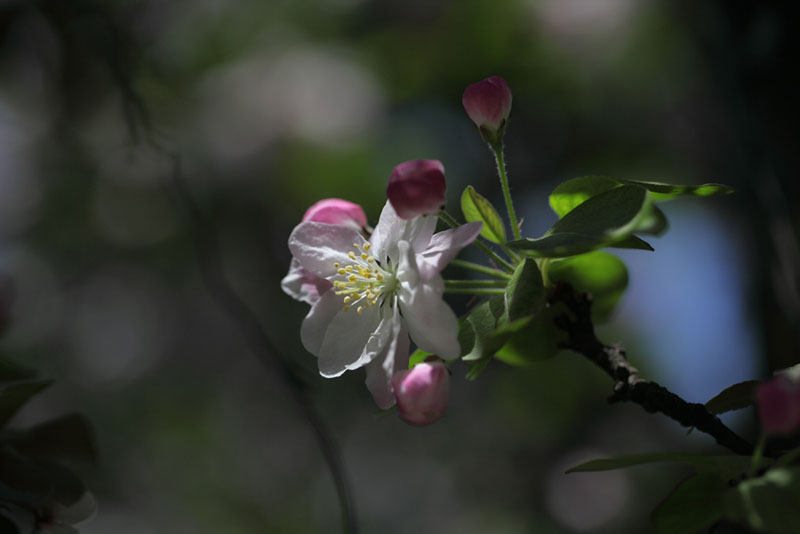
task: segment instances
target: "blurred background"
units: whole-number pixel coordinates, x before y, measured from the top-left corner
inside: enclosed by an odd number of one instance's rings
[[[296,399],[305,397],[338,443],[363,532],[527,533],[647,531],[649,512],[685,473],[679,468],[643,467],[617,472],[563,475],[564,468],[594,457],[660,450],[718,451],[710,439],[632,405],[606,405],[611,383],[601,372],[571,352],[523,370],[495,362],[478,382],[466,382],[462,365],[455,365],[448,417],[428,428],[407,427],[394,413],[378,414],[357,370],[333,381],[318,377],[315,360],[300,345],[299,326],[307,307],[282,294],[278,285],[288,266],[287,236],[309,205],[331,195],[360,203],[375,224],[391,169],[403,160],[439,158],[447,168],[451,212],[467,183],[500,205],[502,201],[490,155],[459,102],[465,86],[495,73],[507,79],[515,96],[506,147],[512,189],[528,235],[541,235],[555,220],[546,196],[558,182],[588,173],[679,183],[725,182],[738,190],[731,197],[676,200],[664,206],[673,228],[653,243],[656,252],[624,251],[631,281],[612,322],[601,329],[603,340],[624,342],[635,365],[689,401],[704,402],[728,385],[798,362],[800,334],[797,225],[798,107],[795,95],[797,21],[783,2],[660,0],[234,0],[1,1],[0,6],[0,272],[13,282],[15,296],[0,352],[56,381],[16,418],[21,426],[77,409],[95,425],[100,460],[78,470],[100,502],[97,516],[79,528],[84,534],[335,532],[341,527],[336,492],[317,439]],[[277,352],[257,354],[247,342],[253,324],[225,307],[202,273],[216,267],[255,316]],[[149,134],[181,159],[181,180],[203,217],[193,218],[180,198],[170,194],[173,160],[147,146]],[[755,416],[748,409],[724,420],[752,439]],[[218,243],[218,255],[199,258],[195,244]],[[301,381],[299,390],[275,362],[284,362]]]

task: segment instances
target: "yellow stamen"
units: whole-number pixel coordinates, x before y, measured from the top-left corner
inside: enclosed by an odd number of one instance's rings
[[[356,311],[357,311],[357,314],[361,315],[363,312],[363,306],[359,306]]]
[[[371,248],[371,244],[370,243],[366,243],[363,248],[363,250],[367,251]]]

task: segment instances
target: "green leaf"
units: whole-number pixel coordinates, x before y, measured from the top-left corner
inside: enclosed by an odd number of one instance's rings
[[[768,470],[762,477],[744,480],[724,495],[724,509],[726,517],[730,520],[745,523],[755,530],[781,533],[800,532],[800,514],[798,514],[798,503],[800,503],[800,467],[786,467]]]
[[[649,203],[643,212],[634,230],[637,233],[649,234],[659,236],[665,233],[669,227],[669,223],[663,211],[654,203]]]
[[[669,200],[679,196],[696,196],[701,197],[730,194],[735,191],[726,185],[715,183],[710,183],[698,185],[677,185],[658,182],[631,180],[620,180],[622,183],[644,187],[650,192],[654,200],[659,201]]]
[[[50,380],[39,381],[13,385],[0,391],[0,427],[4,426],[29,399],[37,394],[50,384]]]
[[[15,449],[32,458],[43,459],[71,458],[86,460],[93,460],[96,454],[94,434],[90,424],[84,416],[77,414],[69,414],[12,434],[6,439]]]
[[[706,409],[711,413],[716,415],[730,411],[742,409],[747,407],[755,403],[755,391],[759,381],[752,380],[738,383],[728,387],[711,399],[705,405]]]
[[[647,190],[641,187],[632,185],[624,185],[601,193],[586,200],[577,206],[556,222],[542,237],[535,239],[523,239],[510,242],[509,246],[542,257],[565,257],[579,254],[619,243],[624,243],[630,238],[650,201]]]
[[[549,204],[559,217],[562,217],[579,205],[590,198],[621,185],[619,181],[607,176],[594,175],[571,179],[559,184],[550,195],[549,200]]]
[[[466,316],[460,321],[459,340],[462,350],[462,358],[470,367],[467,374],[468,379],[473,380],[479,377],[485,370],[495,353],[507,342],[509,338],[522,329],[531,321],[532,316],[523,317],[514,321],[508,321],[505,311],[504,296],[498,295],[478,305]]]
[[[461,205],[462,211],[467,222],[483,222],[481,236],[495,243],[502,244],[507,240],[503,223],[498,213],[488,200],[477,192],[472,186],[468,186],[464,191],[461,197]]]
[[[525,258],[516,268],[505,289],[505,303],[506,315],[510,321],[515,321],[521,318],[537,314],[544,305],[545,295],[542,278],[536,263],[532,258]]]
[[[568,283],[580,291],[590,293],[592,297],[592,317],[595,322],[602,322],[608,320],[628,283],[628,273],[625,265],[620,259],[613,255],[602,251],[595,251],[589,253],[551,262],[547,268],[547,274],[550,281]]]
[[[654,249],[650,244],[634,235],[633,235],[625,239],[612,244],[608,245],[610,248],[631,249],[641,250],[654,251]]]
[[[554,356],[561,350],[560,345],[566,338],[566,334],[553,323],[553,308],[544,308],[523,328],[511,337],[495,355],[495,358],[510,365],[525,367]]]
[[[462,349],[462,359],[467,362],[491,357],[506,341],[499,342],[494,335],[495,331],[502,323],[505,312],[504,297],[499,295],[479,304],[462,320],[462,326],[459,332],[459,339]]]
[[[692,465],[699,472],[713,474],[725,480],[737,477],[748,470],[750,463],[750,457],[737,455],[707,455],[691,453],[670,452],[629,455],[612,458],[592,460],[568,469],[567,473],[611,470],[652,463],[683,463]],[[760,466],[768,466],[770,461],[762,460]]]
[[[657,507],[653,512],[652,519],[657,534],[683,534],[695,532],[704,532],[706,528],[723,518],[723,496],[728,487],[725,481],[712,474],[700,473],[683,480]]]
[[[412,368],[419,363],[421,363],[427,358],[434,354],[427,352],[420,350],[422,349],[418,349],[410,355],[409,360],[408,369]]]
[[[0,358],[0,382],[8,382],[33,378],[36,374],[35,370],[22,366],[5,358]]]

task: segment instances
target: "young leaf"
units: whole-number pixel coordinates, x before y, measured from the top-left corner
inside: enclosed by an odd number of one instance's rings
[[[564,332],[556,327],[553,322],[553,308],[543,308],[525,327],[511,337],[495,355],[495,358],[510,365],[525,367],[529,366],[536,362],[553,357],[561,350],[560,344],[565,336]]]
[[[523,329],[531,320],[533,316],[526,316],[512,321],[508,321],[505,311],[504,297],[498,295],[478,305],[465,317],[461,320],[458,338],[462,348],[462,358],[470,367],[466,377],[472,381],[481,375],[497,351],[516,333]]]
[[[733,521],[746,523],[756,531],[781,532],[779,533],[800,532],[800,516],[797,512],[800,501],[800,467],[784,467],[769,470],[761,477],[744,480],[724,495],[724,509],[726,517]]]
[[[458,338],[462,348],[462,360],[471,361],[491,357],[502,345],[505,341],[501,343],[494,339],[494,332],[501,323],[505,312],[504,298],[498,295],[479,304],[463,319]]]
[[[730,194],[735,190],[722,184],[712,183],[697,185],[679,185],[656,182],[632,180],[620,180],[622,183],[641,186],[649,190],[655,201],[662,201],[671,199],[680,196],[698,196],[702,197],[709,196]]]
[[[628,273],[625,265],[620,259],[613,255],[602,251],[596,251],[551,262],[547,268],[548,277],[551,281],[555,281],[568,283],[580,291],[590,293],[592,297],[592,317],[595,322],[602,322],[609,319],[617,303],[628,284]]]
[[[565,257],[583,253],[627,240],[634,231],[643,211],[650,201],[647,190],[639,186],[625,185],[603,192],[584,201],[556,222],[543,236],[537,239],[523,239],[510,242],[509,246],[543,257]]]
[[[483,226],[480,235],[485,238],[495,243],[502,244],[506,242],[506,236],[502,220],[495,209],[487,199],[479,194],[472,186],[468,186],[464,191],[461,197],[461,205],[462,211],[467,222],[482,222]]]
[[[632,235],[625,239],[609,245],[607,245],[611,248],[630,249],[641,250],[654,251],[654,248],[650,244],[634,235]]]
[[[566,473],[611,470],[652,463],[684,463],[692,465],[699,472],[713,474],[725,480],[737,477],[748,470],[750,463],[750,457],[737,455],[707,455],[691,453],[677,453],[665,452],[620,456],[621,457],[594,460],[575,466],[567,470]],[[762,460],[760,466],[768,466],[770,461]]]
[[[4,426],[23,405],[32,397],[48,386],[51,382],[49,379],[44,381],[39,381],[13,385],[0,391],[0,427]]]
[[[652,519],[657,534],[683,534],[703,531],[723,517],[722,503],[724,494],[728,487],[727,482],[712,474],[700,473],[691,476],[680,483],[657,507],[653,512]]]
[[[711,413],[716,415],[730,411],[742,409],[747,407],[755,403],[755,391],[759,381],[752,380],[738,383],[730,386],[708,401],[705,405],[706,409]]]
[[[573,209],[585,201],[592,197],[621,185],[619,181],[607,176],[594,175],[571,179],[559,184],[550,195],[549,200],[549,204],[559,217],[563,217]]]
[[[511,322],[527,316],[536,315],[543,307],[545,294],[541,275],[535,261],[531,258],[525,258],[517,267],[506,287],[505,294],[505,301],[506,315]]]
[[[652,235],[659,236],[665,233],[669,227],[669,223],[663,211],[654,203],[650,203],[643,212],[641,218],[638,222],[634,231],[638,233],[648,234]]]

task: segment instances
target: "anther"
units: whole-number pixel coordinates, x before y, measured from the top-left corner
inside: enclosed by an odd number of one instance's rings
[[[351,298],[350,296],[346,296],[343,300],[345,304],[349,304],[351,302]]]
[[[363,312],[363,306],[359,306],[356,311],[357,311],[357,314],[361,315]]]
[[[350,306],[346,305],[343,307],[343,311],[347,312],[350,308]]]
[[[371,244],[370,243],[366,243],[363,248],[363,250],[367,251],[371,248]]]

